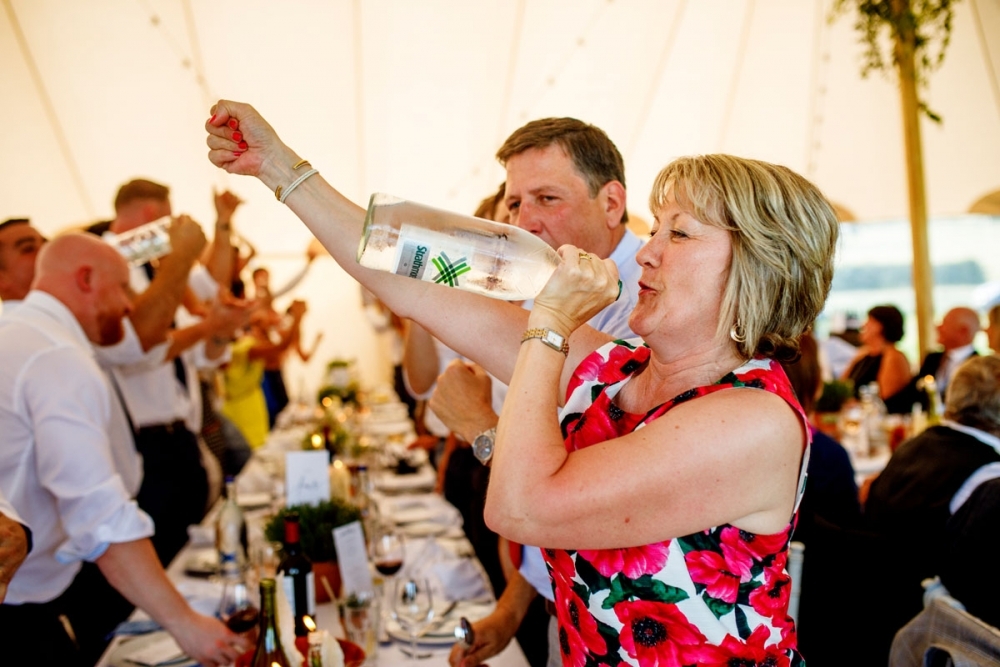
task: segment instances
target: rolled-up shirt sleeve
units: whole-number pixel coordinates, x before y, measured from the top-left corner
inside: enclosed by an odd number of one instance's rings
[[[104,377],[90,359],[63,348],[40,355],[31,374],[26,376],[23,396],[34,427],[36,472],[41,485],[53,495],[66,538],[56,549],[56,559],[63,563],[95,559],[104,553],[109,543],[128,542],[153,534],[153,522],[130,498],[112,460],[107,430],[110,416],[110,390]]]

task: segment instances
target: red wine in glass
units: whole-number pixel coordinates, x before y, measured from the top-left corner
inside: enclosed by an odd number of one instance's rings
[[[375,562],[375,566],[378,572],[386,576],[391,576],[396,574],[401,568],[403,563],[401,559],[388,559],[386,560],[379,560]]]
[[[253,629],[257,624],[259,616],[258,610],[255,607],[251,606],[239,610],[226,619],[225,623],[229,629],[238,634],[243,634]]]

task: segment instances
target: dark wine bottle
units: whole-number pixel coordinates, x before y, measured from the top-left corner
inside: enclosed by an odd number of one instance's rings
[[[278,567],[278,571],[284,575],[284,589],[294,614],[295,636],[308,636],[309,631],[303,620],[306,615],[315,617],[315,600],[314,577],[310,560],[300,552],[299,515],[294,512],[289,512],[284,519],[285,536],[284,545],[284,556]]]
[[[259,634],[256,647],[251,663],[251,667],[291,667],[283,650],[278,629],[278,621],[276,609],[276,585],[274,579],[266,578],[260,581],[261,610],[260,615]]]

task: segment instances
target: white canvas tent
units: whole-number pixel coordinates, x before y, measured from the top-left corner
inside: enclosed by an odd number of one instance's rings
[[[139,175],[171,185],[175,209],[211,223],[211,187],[228,187],[247,201],[237,215],[238,230],[255,244],[277,279],[294,271],[310,234],[259,182],[222,175],[207,162],[202,129],[212,99],[224,97],[251,102],[333,183],[361,203],[375,190],[467,212],[504,177],[491,155],[509,132],[529,119],[551,115],[573,115],[603,127],[625,154],[631,209],[647,219],[646,196],[657,170],[677,155],[721,151],[783,163],[814,179],[828,196],[862,219],[901,218],[907,213],[899,98],[894,81],[877,75],[861,80],[861,49],[849,15],[829,24],[830,0],[295,0],[280,2],[257,0],[0,0],[0,126],[0,217],[28,215],[46,232],[111,215],[111,201],[119,183]],[[1000,182],[1000,0],[958,2],[951,45],[943,67],[931,77],[927,101],[945,122],[923,124],[930,215],[961,213]],[[312,305],[305,330],[328,332],[316,367],[303,377],[308,389],[319,383],[319,364],[334,356],[357,357],[366,381],[385,376],[385,362],[360,311],[358,289],[328,260],[320,261],[300,290]]]

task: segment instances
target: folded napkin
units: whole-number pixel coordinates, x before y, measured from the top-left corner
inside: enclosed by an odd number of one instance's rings
[[[444,599],[451,601],[471,600],[489,597],[491,594],[479,568],[468,558],[455,561],[442,561],[431,566],[430,573],[441,585],[441,592]]]

